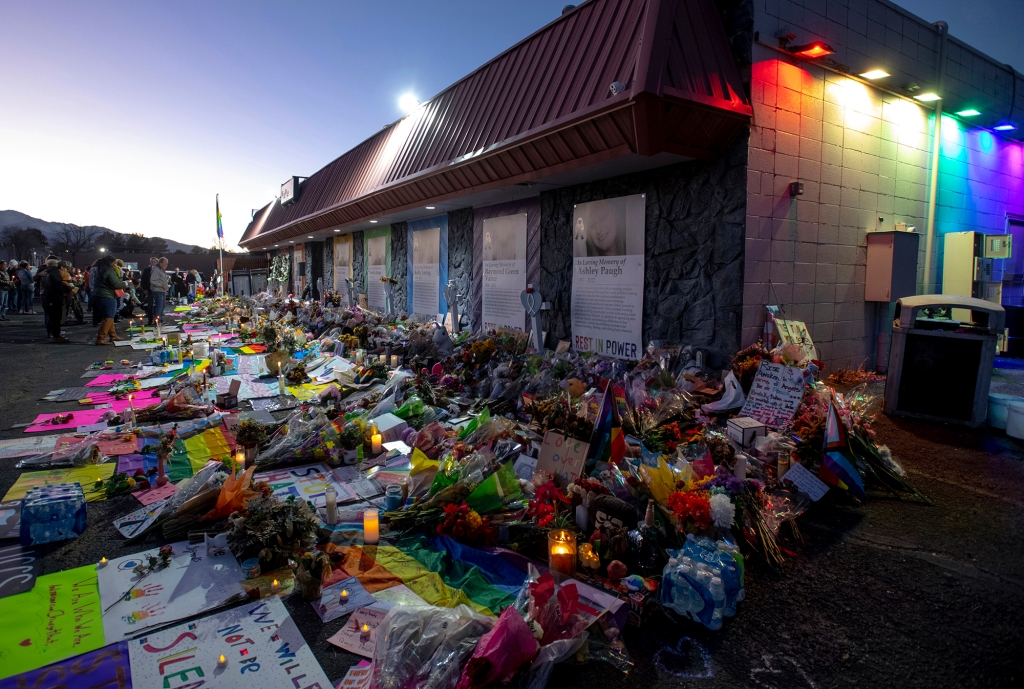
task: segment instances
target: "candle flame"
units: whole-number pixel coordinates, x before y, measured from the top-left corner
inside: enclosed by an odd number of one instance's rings
[[[347,589],[346,589],[341,592],[341,596],[344,597],[348,597],[349,595]]]
[[[277,579],[274,579],[272,583],[272,586],[279,586],[279,583]]]
[[[222,654],[221,654],[218,659],[220,663],[225,663],[226,661],[226,657]]]
[[[568,554],[572,551],[566,546],[562,545],[556,545],[552,547],[552,554],[561,555]]]
[[[364,623],[361,628],[362,633],[368,633],[370,630],[368,624]]]
[[[105,564],[108,562],[107,558],[103,557],[102,556],[100,562],[101,564]]]

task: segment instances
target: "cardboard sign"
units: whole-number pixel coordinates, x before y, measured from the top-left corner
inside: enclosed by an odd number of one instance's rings
[[[100,595],[104,608],[103,629],[108,640],[113,641],[141,633],[148,627],[167,624],[221,605],[244,592],[239,583],[244,577],[241,569],[233,555],[226,553],[217,557],[206,557],[204,544],[192,545],[185,541],[172,544],[173,554],[167,567],[154,571],[143,578],[134,572],[135,566],[147,562],[149,555],[158,555],[158,548],[111,560],[105,567],[97,569]]]
[[[35,584],[39,566],[39,560],[33,551],[26,549],[18,544],[0,548],[0,598],[24,592],[32,589]]]
[[[98,592],[95,564],[39,577],[33,590],[0,599],[0,620],[5,621],[0,627],[0,676],[6,677],[31,670],[105,646],[102,619],[102,609]]]
[[[792,344],[800,348],[806,358],[812,359],[816,358],[816,348],[810,335],[805,323],[801,321],[780,319],[776,318],[775,322],[780,341],[785,344]]]
[[[129,652],[133,687],[165,687],[204,686],[225,689],[277,689],[294,686],[299,689],[328,688],[331,684],[280,599],[274,597],[244,605],[130,641]],[[221,654],[226,658],[223,665],[218,664]]]
[[[538,464],[538,459],[522,454],[516,460],[513,466],[513,469],[518,478],[528,481],[532,480]]]
[[[783,476],[782,482],[790,482],[796,487],[798,491],[807,495],[813,501],[817,501],[826,494],[830,487],[808,470],[801,463],[794,462]]]
[[[327,640],[328,642],[352,653],[366,657],[372,658],[376,640],[376,630],[386,615],[386,611],[370,608],[360,608],[352,613],[351,617],[339,631]],[[363,623],[369,627],[369,633],[364,636],[361,630]]]
[[[362,660],[356,665],[351,667],[341,682],[337,685],[336,689],[365,689],[369,684],[372,674],[373,666],[369,661]]]
[[[762,360],[740,415],[753,418],[774,429],[782,427],[791,422],[800,403],[805,389],[803,381],[803,370],[797,367],[790,367]]]
[[[68,689],[128,688],[132,686],[127,642],[121,642],[34,670],[0,681],[0,689],[21,689],[29,687],[37,687],[41,689],[53,689],[57,687]]]
[[[324,507],[326,503],[326,490],[329,484],[335,488],[338,502],[359,498],[357,494],[349,489],[347,485],[337,480],[332,471],[323,464],[313,464],[308,466],[274,470],[255,474],[253,478],[253,483],[261,482],[269,484],[273,494],[283,500],[291,496],[298,500],[311,501],[317,507]]]
[[[545,434],[537,464],[536,470],[549,472],[555,475],[561,487],[565,487],[579,477],[584,467],[589,447],[589,443],[567,437],[557,432],[548,430]]]
[[[114,520],[113,525],[126,539],[141,533],[153,523],[160,515],[168,504],[169,498],[142,507],[118,519]]]

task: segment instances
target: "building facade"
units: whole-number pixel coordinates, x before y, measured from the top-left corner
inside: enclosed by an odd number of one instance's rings
[[[942,235],[951,231],[1012,232],[1024,217],[1024,172],[1017,123],[1024,120],[1024,77],[885,0],[587,0],[295,186],[296,194],[257,211],[240,244],[256,253],[292,253],[291,290],[319,284],[337,289],[349,275],[361,294],[381,289],[368,278],[382,270],[394,280],[397,310],[413,312],[413,251],[420,231],[439,231],[441,281],[455,280],[472,327],[482,327],[484,223],[522,213],[526,221],[525,275],[551,305],[543,320],[551,343],[571,336],[574,208],[589,201],[644,195],[643,339],[683,342],[708,350],[713,365],[724,367],[732,353],[762,336],[766,305],[775,305],[788,318],[804,321],[829,368],[873,365],[878,331],[884,334],[891,305],[864,301],[867,233],[905,223],[920,233],[919,292],[941,291]],[[930,271],[924,267],[931,232]],[[802,183],[802,193],[791,195],[792,183]]]

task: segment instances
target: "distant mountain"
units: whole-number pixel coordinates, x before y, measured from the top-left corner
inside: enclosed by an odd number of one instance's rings
[[[46,236],[48,240],[53,241],[60,230],[71,227],[79,227],[70,223],[52,222],[42,220],[14,210],[0,210],[0,232],[9,227],[20,229],[29,228],[37,228]],[[169,254],[179,250],[188,253],[193,249],[193,245],[180,243],[166,238],[162,238],[167,244]],[[84,229],[95,230],[99,233],[106,232],[121,234],[107,228],[98,226],[83,226]],[[200,247],[206,249],[210,247]]]

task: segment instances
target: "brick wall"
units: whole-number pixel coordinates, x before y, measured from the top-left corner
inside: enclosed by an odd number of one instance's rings
[[[799,63],[766,48],[755,45],[751,95],[755,112],[751,135],[747,181],[747,222],[743,330],[744,346],[760,338],[764,321],[763,305],[780,304],[788,317],[806,322],[823,358],[831,368],[862,365],[873,350],[875,311],[863,301],[867,231],[876,229],[877,217],[883,217],[885,230],[902,221],[924,230],[931,137],[927,110],[808,63]],[[787,188],[794,181],[804,182],[804,195],[792,199]]]

